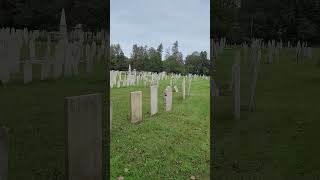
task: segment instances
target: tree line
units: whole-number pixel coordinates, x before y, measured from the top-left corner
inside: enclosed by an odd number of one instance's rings
[[[87,30],[95,30],[104,28],[108,26],[108,19],[107,10],[109,6],[106,0],[100,1],[102,0],[66,0],[68,1],[62,0],[0,0],[0,27],[9,27],[22,28],[26,27],[29,29],[43,29],[52,31],[58,29],[60,21],[61,12],[63,7],[65,9],[67,25],[69,28],[77,25],[78,24],[83,24],[86,31]]]
[[[211,3],[211,16],[212,34],[214,38],[218,39],[226,36],[229,43],[237,43],[250,40],[252,38],[262,38],[265,40],[269,40],[273,39],[278,40],[296,42],[299,40],[306,41],[314,45],[320,45],[320,0],[263,0],[213,0]],[[241,6],[239,8],[236,3],[240,1]]]
[[[120,44],[111,44],[110,49],[110,59],[111,69],[114,70],[127,71],[130,63],[131,68],[139,71],[160,72],[164,71],[169,73],[194,74],[199,74],[209,75],[210,62],[207,56],[207,52],[205,51],[198,52],[196,51],[189,55],[188,54],[184,60],[183,55],[179,50],[179,45],[177,40],[170,48],[166,49],[165,54],[163,59],[163,45],[161,44],[156,48],[152,47],[142,46],[135,44],[133,45],[132,50],[130,57],[126,57],[123,52],[121,48]]]

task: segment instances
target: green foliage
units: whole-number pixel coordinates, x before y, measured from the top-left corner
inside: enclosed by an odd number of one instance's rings
[[[148,48],[147,46],[139,46],[136,44],[133,45],[131,56],[132,57],[128,58],[124,55],[122,50],[119,44],[113,45],[110,46],[111,69],[116,70],[128,70],[129,63],[132,69],[136,69],[137,71],[141,71],[160,72],[165,71],[169,73],[178,73],[185,74],[189,73],[196,74],[202,74],[209,75],[209,69],[210,63],[207,57],[207,52],[203,51],[199,53],[196,52],[191,55],[187,56],[185,64],[184,62],[182,53],[179,51],[178,44],[177,40],[173,45],[171,49],[169,47],[166,51],[165,59],[162,61],[163,46],[161,43],[156,49],[152,47]]]
[[[95,31],[99,28],[107,27],[107,17],[105,13],[107,12],[107,5],[101,5],[102,2],[99,0],[70,0],[66,1],[62,0],[18,0],[14,1],[8,0],[2,0],[0,3],[0,26],[23,28],[26,27],[30,29],[36,29],[57,30],[59,25],[61,12],[62,8],[66,9],[65,10],[67,23],[68,27],[73,27],[78,24],[84,24],[86,29]]]
[[[312,44],[320,44],[320,12],[319,14],[320,4],[318,0],[310,0],[306,1],[298,0],[294,1],[290,0],[285,0],[281,1],[275,0],[262,1],[248,0],[241,0],[241,8],[235,8],[233,4],[234,0],[218,0],[211,3],[212,13],[212,21],[213,25],[212,32],[216,38],[227,37],[229,43],[239,42],[253,37],[262,38],[266,40],[274,39],[294,42],[298,40],[308,41]]]

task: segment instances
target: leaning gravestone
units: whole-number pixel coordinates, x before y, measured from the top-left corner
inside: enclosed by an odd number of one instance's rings
[[[142,91],[134,91],[136,92],[132,92],[130,93],[131,101],[131,122],[134,123],[138,122],[142,120]]]
[[[8,138],[7,129],[2,127],[1,129],[0,127],[0,180],[6,180],[8,175],[8,140],[9,142]]]
[[[158,111],[158,86],[156,85],[152,86],[150,88],[151,103],[150,101],[151,107],[151,116],[157,113]]]
[[[165,100],[165,111],[171,111],[172,109],[172,89],[169,85],[165,90],[164,96]]]
[[[66,108],[67,138],[67,151],[66,162],[67,174],[68,180],[86,180],[91,179],[98,180],[102,180],[102,111],[102,98],[101,94],[90,94],[81,96],[67,97],[65,100],[66,104]]]

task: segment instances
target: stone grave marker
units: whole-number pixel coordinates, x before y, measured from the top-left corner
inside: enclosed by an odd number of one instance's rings
[[[185,83],[186,85],[185,80],[185,78],[183,78],[182,85],[182,95],[184,100],[185,98],[186,93],[184,92],[186,92],[185,85],[186,87]]]
[[[25,84],[31,82],[32,80],[32,64],[30,62],[26,61],[25,60],[24,67],[24,82]]]
[[[0,130],[0,180],[7,180],[8,176],[8,154],[9,142],[8,133],[6,128],[1,127]]]
[[[85,95],[70,97],[65,97],[65,104],[67,136],[66,166],[67,170],[67,180],[86,180],[91,179],[98,180],[102,180],[102,94],[88,94],[90,95]]]
[[[175,84],[174,88],[175,92],[179,92],[178,88]]]
[[[191,90],[191,85],[192,79],[190,77],[188,80],[188,96],[190,96]]]
[[[132,123],[136,123],[140,121],[142,121],[142,91],[135,91],[130,93],[131,105],[131,121]]]
[[[151,116],[157,113],[158,111],[158,86],[156,85],[152,85],[154,86],[150,86],[150,95],[151,103],[150,101],[151,107]]]
[[[165,101],[165,111],[171,111],[172,109],[172,88],[169,86],[167,86],[167,89],[166,87],[164,95]]]
[[[236,119],[240,119],[240,66],[236,64],[234,65],[233,66],[233,70],[232,68],[233,74],[232,72],[233,78],[233,110],[234,118]]]

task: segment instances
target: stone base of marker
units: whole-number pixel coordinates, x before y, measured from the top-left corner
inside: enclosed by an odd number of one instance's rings
[[[130,93],[131,105],[131,121],[132,123],[136,123],[142,121],[142,91],[135,91],[137,92],[132,92]]]

